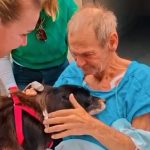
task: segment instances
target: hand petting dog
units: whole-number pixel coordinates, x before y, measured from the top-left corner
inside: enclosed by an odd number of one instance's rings
[[[50,136],[54,139],[57,139],[65,137],[72,135],[91,135],[95,126],[92,122],[94,122],[97,120],[94,118],[88,113],[84,110],[82,106],[78,103],[73,94],[70,94],[69,99],[74,108],[75,109],[69,109],[61,110],[50,113],[49,112],[48,118],[44,120],[43,124],[46,126],[45,131],[47,133],[52,133],[52,136]],[[89,122],[91,122],[91,123],[90,127],[89,125]]]

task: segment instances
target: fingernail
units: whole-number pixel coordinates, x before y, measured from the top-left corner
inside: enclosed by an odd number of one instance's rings
[[[55,139],[55,135],[52,135],[51,138],[54,139]]]

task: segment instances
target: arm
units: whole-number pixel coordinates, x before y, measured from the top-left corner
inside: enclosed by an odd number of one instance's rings
[[[0,58],[0,78],[2,82],[7,90],[9,89],[9,87],[17,86],[15,81],[13,73],[11,64],[9,56],[4,56],[6,57]]]
[[[143,115],[139,117],[134,118],[132,122],[132,126],[135,128],[140,129],[142,129],[146,131],[150,131],[150,114],[147,114]]]
[[[59,132],[58,134],[53,134],[52,137],[53,139],[61,138],[72,135],[91,135],[106,147],[111,150],[121,150],[119,149],[126,150],[135,150],[136,148],[135,144],[132,142],[131,138],[124,134],[113,128],[108,126],[99,120],[96,119],[89,115],[77,102],[74,98],[75,97],[70,97],[70,100],[75,108],[76,109],[62,110],[55,112],[49,114],[49,119],[45,120],[44,124],[56,125],[55,126],[49,127],[44,130],[48,133]],[[132,123],[134,127],[136,127],[144,130],[149,128],[150,126],[149,119],[149,115],[143,115],[135,118]],[[142,124],[141,121],[146,123]]]
[[[101,129],[99,131],[103,130],[103,134],[100,132],[95,132],[94,137],[99,141],[105,145],[106,145],[107,148],[113,150],[111,149],[116,150],[122,149],[125,150],[135,150],[136,148],[135,144],[131,139],[132,135],[130,138],[128,135],[129,134],[124,134],[123,132],[119,132],[119,131],[114,129],[110,127],[107,127],[104,123],[103,128],[101,125]],[[132,127],[135,129],[142,129],[144,131],[150,131],[149,129],[150,127],[150,114],[147,114],[140,116],[133,119],[132,123]],[[128,130],[129,132],[130,128],[126,128],[126,130]],[[106,140],[103,138],[107,138]],[[103,137],[100,136],[102,135]],[[98,129],[98,126],[97,127]],[[133,131],[134,133],[134,130]],[[106,136],[103,136],[104,135]],[[146,138],[145,139],[146,141]],[[143,140],[144,142],[144,139]],[[122,147],[124,148],[121,148]]]

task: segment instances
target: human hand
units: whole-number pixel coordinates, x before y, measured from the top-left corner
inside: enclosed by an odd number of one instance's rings
[[[24,90],[22,92],[26,94],[26,95],[33,96],[37,95],[38,92],[42,92],[44,90],[44,86],[40,83],[36,81],[35,81],[33,82],[32,82],[26,86]]]
[[[94,122],[96,119],[89,115],[79,104],[74,97],[71,93],[69,98],[74,108],[75,109],[68,109],[56,111],[49,114],[47,119],[44,120],[45,130],[43,130],[47,133],[52,133],[52,138],[57,139],[72,135],[91,135],[93,130],[95,129],[95,125]]]

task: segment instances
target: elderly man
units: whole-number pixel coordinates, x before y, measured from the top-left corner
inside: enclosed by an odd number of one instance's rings
[[[105,110],[95,116],[91,116],[80,106],[72,95],[70,95],[70,100],[75,109],[57,111],[50,114],[48,119],[45,119],[44,124],[51,126],[46,126],[45,132],[52,133],[52,138],[56,139],[59,138],[67,139],[60,144],[60,148],[67,150],[80,149],[91,149],[95,150],[99,149],[124,150],[132,150],[139,149],[146,150],[150,149],[149,138],[150,140],[150,132],[149,134],[150,126],[150,94],[149,90],[150,84],[150,68],[147,66],[134,61],[127,60],[122,58],[117,55],[116,51],[118,44],[118,36],[116,30],[117,25],[116,18],[112,12],[102,7],[97,8],[93,6],[88,6],[83,8],[74,15],[69,23],[68,32],[69,45],[70,51],[76,62],[72,62],[69,67],[65,70],[55,84],[57,86],[64,84],[73,84],[80,85],[90,90],[92,95],[105,99],[106,106]],[[73,145],[70,147],[69,141]]]

